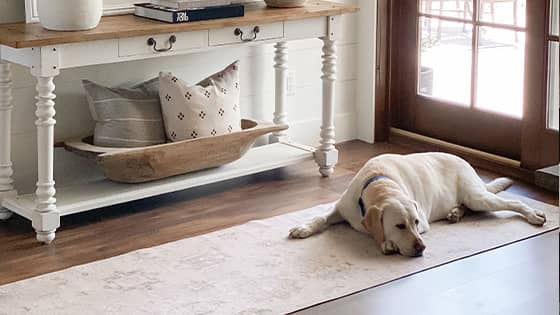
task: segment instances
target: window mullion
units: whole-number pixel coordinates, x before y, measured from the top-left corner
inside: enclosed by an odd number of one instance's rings
[[[474,109],[476,105],[477,85],[478,57],[479,28],[478,20],[479,20],[479,0],[473,0],[472,23],[472,51],[471,74],[471,100],[470,105],[471,109]]]

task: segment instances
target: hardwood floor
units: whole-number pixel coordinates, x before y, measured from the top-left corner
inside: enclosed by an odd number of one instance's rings
[[[49,246],[40,245],[35,240],[35,234],[27,220],[17,216],[0,225],[0,284],[6,283],[126,253],[130,251],[173,241],[244,223],[250,220],[269,217],[303,209],[319,204],[336,200],[344,190],[354,175],[369,158],[385,153],[411,153],[419,150],[411,146],[382,143],[370,145],[356,140],[338,146],[340,153],[340,161],[332,178],[321,178],[313,162],[304,163],[283,169],[207,186],[66,217],[62,217],[62,227],[57,232],[57,239]],[[510,191],[552,204],[558,204],[558,195],[519,181]],[[479,170],[479,174],[486,180],[499,176],[491,171]]]
[[[374,314],[393,315],[404,314],[427,315],[555,315],[559,314],[558,287],[559,269],[559,238],[558,229],[543,235],[470,257],[429,270],[342,298],[294,313],[298,315],[331,315],[346,314],[359,315]]]

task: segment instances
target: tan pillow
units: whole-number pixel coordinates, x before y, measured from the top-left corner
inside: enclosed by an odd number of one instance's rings
[[[158,94],[158,80],[155,78],[128,89],[122,88],[108,88],[87,80],[82,81],[86,93],[92,116],[96,123],[94,134],[94,144],[99,146],[112,147],[140,147],[166,143],[160,104]]]
[[[221,71],[203,80],[194,86],[189,86],[183,81],[170,73],[160,73],[160,80],[159,91],[166,134],[170,141],[176,141],[221,135],[241,130],[241,123],[239,102],[240,92],[238,60]]]

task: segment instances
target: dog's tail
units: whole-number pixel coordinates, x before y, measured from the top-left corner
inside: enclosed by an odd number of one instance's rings
[[[487,190],[492,193],[497,193],[501,191],[503,191],[507,189],[513,184],[513,180],[510,179],[505,177],[501,177],[501,178],[494,179],[494,180],[487,184],[486,185]]]

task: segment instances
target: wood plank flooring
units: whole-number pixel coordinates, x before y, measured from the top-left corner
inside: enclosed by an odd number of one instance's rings
[[[356,140],[338,146],[340,153],[340,162],[332,178],[321,178],[313,161],[283,169],[180,192],[61,218],[63,227],[57,232],[57,239],[49,246],[39,245],[34,238],[35,234],[28,221],[18,216],[0,224],[0,285],[34,276],[118,255],[142,248],[150,247],[244,223],[251,220],[265,218],[303,209],[319,204],[336,200],[344,190],[354,175],[369,158],[385,153],[410,153],[418,151],[416,147],[383,143],[371,145]],[[510,191],[552,204],[558,204],[558,195],[521,182],[514,185]],[[479,170],[479,174],[486,180],[499,176],[491,171]]]
[[[526,240],[438,267],[336,300],[294,313],[298,315],[335,315],[344,314],[361,315],[372,314],[395,315],[403,314],[432,315],[559,315],[559,283],[559,234],[557,230]]]

